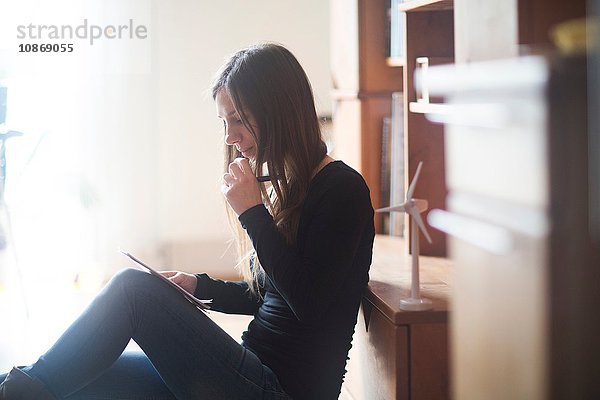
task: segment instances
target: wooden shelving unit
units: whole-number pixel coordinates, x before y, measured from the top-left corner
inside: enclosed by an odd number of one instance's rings
[[[439,63],[452,63],[454,59],[454,16],[452,8],[453,1],[415,0],[401,4],[406,9],[406,65],[404,69],[404,88],[405,126],[405,169],[407,173],[405,179],[405,188],[414,175],[419,162],[424,162],[419,183],[416,188],[415,197],[429,200],[429,209],[446,209],[445,201],[447,193],[445,178],[444,135],[442,126],[426,119],[423,111],[434,105],[417,103],[417,94],[414,83],[414,73],[417,67],[416,58],[427,57],[432,65]],[[446,256],[446,234],[428,226],[428,230],[432,238],[432,243],[428,243],[422,235],[420,242],[422,255],[435,256]],[[426,211],[423,215],[425,222],[429,211]]]
[[[396,312],[394,307],[407,288],[407,278],[394,275],[406,265],[394,259],[392,248],[402,257],[403,240],[390,245],[381,236],[376,239],[370,286],[359,317],[345,385],[352,398],[385,399],[506,398],[560,399],[579,392],[579,398],[598,398],[596,372],[598,318],[592,318],[599,294],[595,284],[600,251],[596,242],[593,248],[584,224],[587,194],[565,196],[588,187],[584,169],[587,142],[579,137],[586,130],[576,124],[587,121],[577,101],[585,100],[584,73],[569,75],[568,65],[558,65],[548,84],[556,89],[545,106],[550,118],[545,122],[553,138],[547,155],[538,156],[547,147],[537,144],[517,168],[530,168],[531,162],[550,162],[548,198],[552,207],[542,206],[543,212],[553,213],[549,239],[524,240],[523,233],[516,234],[514,254],[489,254],[461,239],[451,239],[453,251],[451,269],[454,285],[450,331],[450,369],[446,361],[447,327],[445,302],[447,285],[427,281],[426,275],[437,279],[445,273],[429,275],[430,260],[447,263],[446,254],[446,236],[432,227],[433,246],[421,238],[421,263],[425,284],[443,300],[432,312],[419,315]],[[430,208],[446,209],[446,173],[451,173],[452,193],[461,195],[457,184],[465,184],[462,195],[477,193],[477,188],[492,189],[497,197],[484,207],[481,218],[489,222],[490,205],[506,202],[517,179],[513,177],[500,179],[473,165],[475,161],[490,162],[480,143],[487,142],[492,153],[499,148],[489,135],[462,135],[463,143],[456,145],[457,129],[444,133],[444,126],[427,121],[426,113],[462,112],[465,101],[446,106],[440,97],[418,102],[414,81],[417,58],[427,57],[429,65],[473,63],[534,53],[546,53],[553,48],[548,31],[559,22],[586,15],[586,0],[551,2],[543,0],[490,1],[472,0],[411,0],[400,4],[398,9],[406,13],[405,56],[400,66],[391,66],[383,51],[386,0],[333,0],[332,19],[346,21],[346,30],[334,31],[332,52],[351,56],[333,64],[337,96],[338,137],[343,145],[338,157],[354,159],[370,186],[375,208],[380,205],[381,139],[381,118],[389,113],[391,92],[404,92],[405,186],[414,175],[419,161],[425,161],[414,197],[428,199]],[[484,75],[498,85],[498,76],[518,77],[522,67],[507,72],[502,64],[502,70],[488,70]],[[503,165],[514,161],[501,155],[492,171],[505,171]],[[534,308],[532,287],[547,297]],[[528,352],[534,350],[541,361],[532,366]],[[523,149],[521,135],[507,149]],[[446,170],[445,139],[452,151]],[[505,87],[501,87],[502,98],[520,99],[520,95],[506,96]],[[545,179],[537,179],[529,188],[538,189]],[[457,201],[452,201],[449,212],[457,213]],[[470,184],[479,175],[481,188]],[[574,64],[578,71],[585,71],[584,63]],[[496,104],[487,97],[478,104]],[[564,209],[573,211],[568,219],[563,216]],[[352,77],[342,86],[340,76]],[[472,217],[473,206],[463,213]],[[469,167],[457,168],[457,162],[465,163]],[[472,91],[468,93],[470,103],[474,103]],[[548,324],[535,323],[548,317]],[[517,128],[532,129],[527,123]],[[504,139],[511,136],[492,132]],[[437,386],[428,379],[435,375]]]
[[[392,59],[386,58],[386,8],[390,4],[385,0],[335,0],[331,2],[332,28],[332,72],[334,85],[333,156],[343,159],[361,172],[370,188],[373,205],[376,209],[384,204],[381,197],[381,170],[383,118],[391,116],[391,96],[393,92],[404,92],[405,137],[405,187],[408,187],[409,176],[413,176],[419,161],[424,161],[423,172],[415,196],[429,200],[430,208],[445,208],[444,200],[446,195],[444,176],[443,137],[440,126],[429,123],[421,114],[409,115],[408,103],[416,100],[412,81],[416,57],[430,56],[432,60],[441,59],[452,62],[454,53],[452,1],[416,0],[401,4],[409,10],[406,14],[406,57]],[[421,240],[421,254],[432,256],[446,256],[445,234],[430,228],[433,244]],[[376,218],[376,231],[381,233],[381,220]]]
[[[390,117],[392,93],[403,89],[403,60],[395,59],[390,63],[386,53],[386,0],[333,0],[329,3],[331,7],[332,41],[332,69],[334,109],[333,120],[333,156],[341,159],[361,172],[370,188],[372,204],[376,208],[381,206],[381,141],[384,117]],[[376,215],[376,230],[381,233],[381,220]]]

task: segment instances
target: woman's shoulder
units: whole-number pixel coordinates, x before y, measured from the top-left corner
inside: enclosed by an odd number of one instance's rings
[[[361,174],[341,160],[336,160],[331,162],[321,169],[314,178],[311,187],[311,191],[316,194],[319,193],[326,193],[335,194],[339,196],[348,195],[356,196],[362,193],[369,196],[369,189],[364,179]]]
[[[353,183],[366,186],[366,184],[361,174],[341,160],[334,160],[323,167],[315,177],[314,182],[316,184],[330,184],[336,182],[339,184]]]

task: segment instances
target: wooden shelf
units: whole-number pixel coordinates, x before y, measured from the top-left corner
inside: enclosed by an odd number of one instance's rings
[[[443,114],[448,108],[447,104],[440,103],[436,103],[414,102],[409,102],[409,110],[414,113],[427,114]]]
[[[405,12],[431,11],[444,10],[452,10],[454,6],[454,0],[409,0],[405,2],[398,5],[400,11]]]
[[[401,67],[405,66],[405,58],[403,57],[388,57],[386,60],[386,64],[391,67]]]

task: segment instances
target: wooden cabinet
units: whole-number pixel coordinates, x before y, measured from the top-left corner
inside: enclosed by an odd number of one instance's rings
[[[371,269],[371,281],[360,312],[349,357],[348,371],[340,399],[366,400],[391,399],[433,400],[449,398],[448,349],[448,293],[450,289],[451,264],[446,258],[421,257],[421,280],[423,288],[422,294],[434,302],[433,310],[418,312],[406,312],[399,309],[400,298],[410,296],[410,257],[403,253],[404,240],[379,235],[375,240],[374,259]]]
[[[534,53],[553,53],[550,32],[554,24],[571,18],[585,16],[585,1],[547,2],[536,0],[505,2],[462,0],[454,4],[455,22],[456,68],[434,68],[422,77],[431,94],[446,96],[447,105],[431,112],[431,118],[445,123],[446,180],[449,191],[447,203],[449,214],[438,214],[438,226],[451,234],[449,252],[455,265],[455,276],[451,333],[453,396],[462,399],[583,399],[600,397],[592,360],[599,355],[597,339],[600,323],[591,304],[600,304],[600,279],[597,266],[600,262],[600,244],[592,242],[588,225],[586,123],[585,57],[514,57]]]
[[[599,390],[594,359],[599,355],[600,320],[595,309],[600,302],[600,244],[590,237],[587,188],[589,178],[587,165],[586,66],[584,57],[542,57],[538,56],[433,68],[425,78],[432,93],[445,96],[447,181],[449,186],[448,212],[439,211],[431,215],[431,222],[451,235],[450,250],[455,270],[451,335],[453,395],[460,399],[503,399],[598,398]]]

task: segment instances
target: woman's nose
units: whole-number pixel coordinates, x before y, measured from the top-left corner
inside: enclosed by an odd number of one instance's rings
[[[232,130],[228,128],[226,128],[225,139],[225,143],[228,145],[233,145],[239,142],[241,137],[241,136],[237,134]]]

